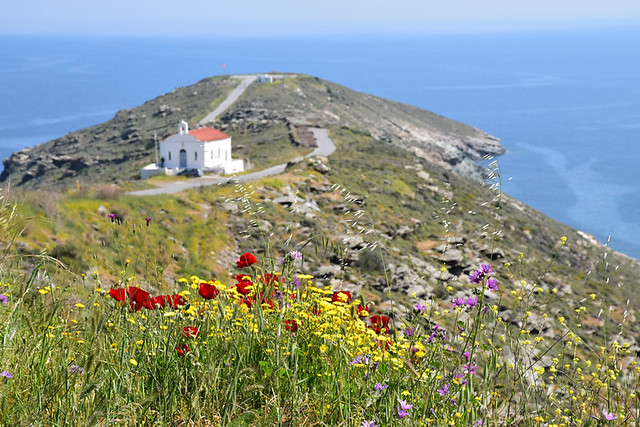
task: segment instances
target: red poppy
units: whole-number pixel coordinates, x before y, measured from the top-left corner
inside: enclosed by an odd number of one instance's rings
[[[152,308],[164,307],[168,304],[172,309],[177,309],[181,306],[186,304],[186,299],[180,295],[176,294],[172,295],[160,295],[150,299]]]
[[[175,295],[168,295],[164,296],[169,304],[170,304],[172,308],[176,309],[180,307],[181,306],[186,305],[187,301],[184,297],[178,294],[173,294]]]
[[[244,268],[254,264],[258,261],[257,260],[253,254],[249,253],[243,253],[237,260],[237,268]]]
[[[261,305],[265,308],[271,309],[272,310],[274,309],[274,305],[272,300],[266,300],[264,297],[261,301]],[[263,306],[267,305],[266,306],[266,307]]]
[[[193,326],[182,327],[182,333],[188,338],[198,338],[199,334],[199,330],[197,327]]]
[[[264,284],[269,285],[272,283],[277,286],[278,285],[281,278],[279,275],[268,273],[267,273],[262,276],[261,280]]]
[[[285,328],[293,333],[294,333],[298,330],[299,326],[299,322],[296,320],[286,320],[285,323]]]
[[[345,291],[338,291],[340,292],[335,292],[332,296],[332,303],[339,302],[345,303],[348,304],[351,300],[351,295],[349,292]]]
[[[357,315],[361,317],[365,317],[369,315],[368,307],[360,305],[356,308]]]
[[[142,307],[146,305],[147,304],[139,304],[134,301],[129,301],[129,311],[132,312],[136,312],[142,309]]]
[[[145,302],[141,305],[140,305],[138,309],[143,308],[143,307],[149,310],[151,310],[155,309],[155,305],[154,307],[152,300],[154,298],[151,298]],[[133,303],[132,305],[132,310],[133,308]]]
[[[185,355],[191,351],[191,349],[185,344],[183,344],[177,347],[176,346],[176,350],[178,357],[184,357]]]
[[[250,309],[251,309],[254,302],[255,302],[255,298],[253,297],[249,297],[245,298],[242,298],[238,300],[238,304],[241,305],[245,305]]]
[[[382,332],[387,333],[389,329],[388,326],[390,320],[388,317],[380,315],[376,315],[369,318],[370,323],[372,324],[372,328],[377,334]]]
[[[150,294],[142,289],[131,286],[133,287],[128,287],[126,291],[127,297],[138,305],[142,306],[145,302],[149,300]]]
[[[124,301],[126,296],[125,293],[125,289],[123,288],[116,289],[112,288],[110,288],[110,296],[117,301]]]
[[[217,287],[208,283],[202,282],[200,285],[199,289],[199,293],[203,298],[208,299],[212,299],[216,298],[219,294],[220,292],[217,288]]]
[[[160,295],[162,296],[157,296],[152,298],[149,300],[149,304],[147,308],[152,309],[160,308],[164,308],[166,303],[164,296]]]
[[[244,280],[239,282],[236,284],[236,289],[239,293],[243,295],[247,295],[250,293],[251,289],[248,288],[254,285],[253,284],[252,282],[248,280]]]

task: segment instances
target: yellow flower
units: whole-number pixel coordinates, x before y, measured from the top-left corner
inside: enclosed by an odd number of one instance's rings
[[[76,305],[75,303],[75,307],[80,308],[85,308],[85,305],[81,303],[77,303]]]
[[[133,366],[137,366],[138,364],[138,362],[134,359],[130,359],[129,361]]]

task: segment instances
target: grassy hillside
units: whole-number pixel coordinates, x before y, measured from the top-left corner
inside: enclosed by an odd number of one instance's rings
[[[325,126],[338,149],[328,158],[297,159],[283,173],[246,184],[235,183],[199,188],[174,195],[139,197],[124,194],[140,183],[100,184],[124,173],[105,166],[77,187],[49,170],[42,174],[44,190],[25,185],[4,189],[0,215],[0,319],[4,326],[0,360],[0,424],[269,425],[304,426],[489,425],[637,425],[640,419],[637,360],[639,262],[604,248],[585,234],[550,219],[500,192],[500,170],[495,162],[485,160],[484,182],[467,178],[476,163],[495,140],[474,129],[416,109],[360,94],[317,79],[304,76],[249,88],[241,100],[214,125],[234,136],[234,150],[259,169],[308,152],[308,126]],[[198,82],[216,95],[230,89],[226,79]],[[193,104],[191,121],[211,106]],[[255,255],[256,263],[246,267],[237,260],[250,260]]]
[[[381,302],[390,290],[405,307],[411,307],[410,294],[446,305],[465,291],[467,277],[480,262],[517,265],[517,274],[503,270],[501,278],[508,286],[518,288],[521,277],[554,298],[552,313],[578,306],[585,296],[606,291],[607,299],[615,308],[611,327],[622,319],[617,315],[635,316],[637,262],[613,252],[604,260],[605,249],[583,235],[498,192],[496,186],[480,185],[417,157],[408,158],[404,149],[347,128],[333,128],[330,134],[339,148],[325,161],[308,160],[297,164],[282,175],[263,179],[248,187],[231,185],[207,187],[174,196],[128,197],[108,186],[63,193],[17,192],[13,197],[22,201],[24,214],[31,218],[19,240],[23,252],[35,254],[46,248],[48,254],[70,266],[76,272],[88,275],[97,270],[108,283],[115,283],[124,268],[151,288],[161,290],[175,289],[179,275],[213,276],[227,285],[233,281],[226,268],[240,253],[249,251],[275,260],[292,250],[309,249],[301,272],[321,278],[326,284],[366,293]],[[114,229],[106,215],[115,214],[124,226]],[[638,332],[632,324],[624,337],[631,340]],[[607,283],[603,282],[603,262],[609,265]],[[560,237],[567,236],[567,244],[560,249]],[[512,303],[512,297],[506,294],[504,304]]]
[[[126,197],[110,186],[61,192],[13,192],[10,198],[21,201],[22,216],[1,223],[18,225],[5,229],[2,280],[7,305],[0,305],[5,332],[2,353],[2,423],[117,423],[124,421],[138,425],[409,425],[571,425],[589,423],[635,425],[638,420],[637,374],[633,369],[637,354],[635,318],[637,263],[591,243],[578,233],[497,192],[495,186],[483,186],[416,157],[408,159],[404,149],[340,126],[329,133],[339,148],[329,159],[301,161],[283,174],[246,185],[207,187],[173,196]],[[138,288],[155,295],[178,295],[179,305],[137,310],[129,290]],[[254,253],[259,263],[247,269],[234,268],[238,256],[245,252]],[[244,297],[234,274],[250,276],[254,290]],[[469,277],[483,265],[491,265],[493,272],[470,284]],[[276,290],[265,274],[274,272],[285,278]],[[124,303],[115,300],[111,293],[122,288]],[[287,258],[291,251],[301,252],[302,260]],[[25,228],[12,246],[9,237]]]

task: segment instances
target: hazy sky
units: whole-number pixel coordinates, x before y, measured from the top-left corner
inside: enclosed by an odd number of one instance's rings
[[[195,35],[220,36],[343,33],[462,31],[483,31],[574,26],[615,25],[640,24],[640,0],[322,0],[318,1],[300,0],[177,0],[1,0],[0,33],[40,33],[190,36]]]

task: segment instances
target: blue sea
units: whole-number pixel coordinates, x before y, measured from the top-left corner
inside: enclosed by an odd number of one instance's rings
[[[479,128],[500,138],[508,153],[499,159],[505,192],[556,219],[591,234],[604,243],[611,235],[611,247],[640,259],[640,53],[640,27],[561,31],[509,32],[486,34],[400,36],[335,36],[300,38],[237,38],[233,39],[44,37],[0,36],[0,157],[5,158],[15,151],[109,119],[120,109],[138,106],[147,100],[212,75],[279,71],[311,74],[365,92],[424,108]]]

